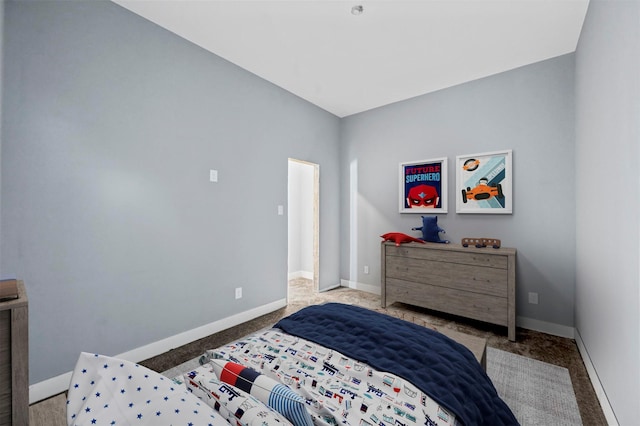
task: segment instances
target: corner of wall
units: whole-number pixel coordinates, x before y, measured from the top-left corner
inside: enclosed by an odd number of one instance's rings
[[[575,328],[573,327],[563,325],[539,320],[522,316],[518,316],[516,321],[518,326],[526,329],[540,332],[548,334],[571,339],[575,339]]]
[[[582,341],[578,328],[575,331],[575,338],[578,349],[587,370],[588,375],[609,426],[618,426],[619,424],[616,418],[612,407],[607,396],[603,386],[592,363],[584,342]]]
[[[374,294],[379,295],[381,294],[381,288],[378,286],[371,285],[355,281],[342,279],[340,285],[340,286],[354,289]]]

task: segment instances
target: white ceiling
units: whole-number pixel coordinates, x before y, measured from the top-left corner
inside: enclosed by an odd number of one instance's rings
[[[340,117],[346,116],[575,51],[589,0],[423,0],[419,1],[345,0],[291,0],[287,1],[203,0],[112,0],[124,7],[249,71]],[[364,12],[357,16],[350,13],[353,5],[363,5]]]

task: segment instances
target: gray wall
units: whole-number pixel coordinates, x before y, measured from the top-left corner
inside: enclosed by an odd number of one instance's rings
[[[342,278],[380,288],[380,234],[395,231],[420,236],[410,228],[421,225],[420,215],[398,213],[398,170],[400,162],[445,157],[449,158],[448,189],[448,214],[439,214],[438,223],[448,233],[442,236],[459,243],[462,237],[491,237],[501,239],[504,246],[517,248],[517,315],[536,321],[573,327],[575,276],[574,119],[574,56],[570,54],[346,118],[342,122],[341,168],[344,177],[342,187],[342,234],[351,236],[342,240]],[[454,162],[456,155],[513,149],[513,166],[514,198],[512,215],[486,215],[456,214]],[[357,162],[357,195],[349,194],[350,167]],[[539,293],[539,305],[528,304],[528,292]],[[357,199],[356,214],[348,207]],[[363,274],[364,265],[370,266],[370,275]]]
[[[302,158],[322,165],[321,286],[332,286],[339,282],[338,206],[339,198],[339,119],[172,34],[110,2],[15,2],[6,3],[2,151],[2,273],[24,279],[30,299],[30,382],[34,383],[72,370],[80,350],[115,355],[286,297],[287,279],[287,216],[277,216],[277,205],[287,205],[287,158]],[[209,169],[219,170],[219,183],[209,183]],[[243,299],[234,300],[234,287],[243,286]]]
[[[636,1],[597,1],[591,0],[576,54],[576,166],[577,244],[576,326],[619,423],[623,425],[636,425],[640,416],[640,273],[639,269],[640,213],[640,103],[640,3]]]

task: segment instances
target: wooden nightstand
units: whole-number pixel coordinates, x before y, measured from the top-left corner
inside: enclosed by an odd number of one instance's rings
[[[23,281],[18,281],[18,298],[11,300],[0,302],[0,425],[29,425],[29,420],[28,336],[28,300]]]

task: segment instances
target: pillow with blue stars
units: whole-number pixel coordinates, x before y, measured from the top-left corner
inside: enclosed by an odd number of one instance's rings
[[[105,356],[82,352],[73,371],[67,398],[67,425],[74,425],[190,425],[229,426],[224,417],[193,395],[183,386],[178,385],[168,378],[143,366],[127,361]]]

